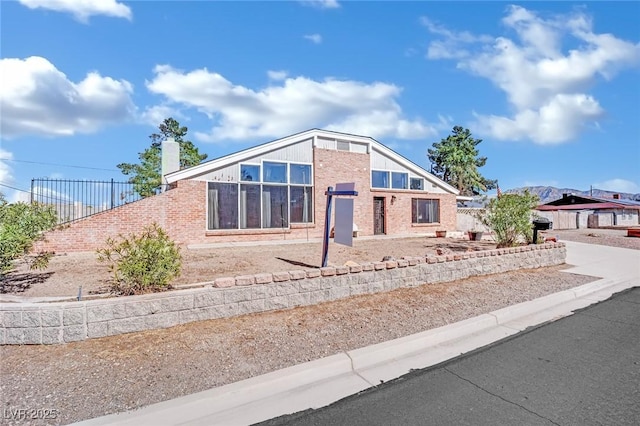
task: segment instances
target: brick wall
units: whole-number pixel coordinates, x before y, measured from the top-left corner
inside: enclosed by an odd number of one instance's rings
[[[420,191],[370,190],[370,155],[366,154],[314,148],[314,224],[292,224],[289,229],[235,230],[206,231],[206,182],[191,180],[179,181],[175,188],[162,194],[72,222],[60,229],[47,233],[45,242],[39,242],[35,247],[35,251],[46,250],[61,253],[75,251],[93,251],[103,246],[108,236],[113,238],[121,234],[137,233],[145,226],[155,222],[165,230],[174,241],[184,245],[223,242],[317,238],[322,237],[326,204],[325,192],[328,187],[343,182],[355,182],[359,195],[354,198],[354,219],[361,235],[374,235],[373,198],[377,196],[385,198],[386,214],[386,235],[430,232],[439,229],[454,231],[456,227],[456,203],[454,194],[431,194]],[[423,198],[440,199],[440,224],[413,225],[411,215],[411,198]]]
[[[456,196],[451,194],[430,193],[423,191],[370,189],[370,154],[361,154],[349,152],[321,149],[314,149],[314,164],[316,188],[316,217],[324,217],[324,210],[326,206],[326,199],[323,194],[327,187],[342,182],[355,182],[359,195],[355,197],[354,206],[354,220],[359,230],[361,235],[374,235],[374,197],[384,197],[386,218],[385,222],[386,234],[391,235],[431,232],[437,230],[455,231],[457,226],[457,213]],[[440,200],[440,223],[434,224],[412,224],[412,215],[411,202],[412,198],[435,199]]]
[[[184,244],[203,235],[205,226],[206,196],[206,183],[195,181],[179,181],[176,188],[156,196],[148,198],[72,222],[46,234],[46,241],[37,243],[34,250],[46,250],[58,252],[83,251],[93,251],[103,246],[108,237],[114,238],[121,234],[127,234],[138,232],[145,226],[155,222],[165,230],[173,240],[179,243]]]
[[[410,257],[394,261],[367,263],[356,265],[219,278],[202,288],[179,290],[153,294],[81,301],[46,303],[0,303],[0,344],[55,344],[154,329],[165,328],[185,323],[316,304],[363,294],[369,294],[401,288],[458,280],[474,276],[501,273],[522,268],[538,268],[566,263],[566,248],[564,243],[547,243],[513,248],[498,249],[442,256]]]

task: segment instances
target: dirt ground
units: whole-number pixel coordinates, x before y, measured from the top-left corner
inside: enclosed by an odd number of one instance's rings
[[[190,249],[182,248],[183,264],[181,276],[172,283],[177,286],[188,284],[209,282],[216,278],[270,272],[317,268],[321,265],[322,247],[321,243],[285,243],[279,244]],[[43,271],[30,271],[23,263],[5,278],[4,282],[0,282],[0,293],[32,297],[63,297],[76,298],[81,285],[83,295],[88,295],[108,292],[109,271],[106,264],[99,263],[94,252],[59,254],[52,258],[49,267]],[[331,242],[329,249],[329,265],[342,265],[347,261],[363,262],[380,261],[385,256],[399,257],[406,256],[424,256],[429,253],[435,253],[437,248],[444,248],[455,252],[496,248],[492,241],[474,241],[446,238],[423,238],[381,239],[354,239],[354,247],[348,247]]]
[[[286,241],[281,244],[242,246],[190,249],[182,248],[183,266],[181,276],[172,283],[178,287],[182,285],[209,282],[216,278],[270,272],[317,268],[321,262],[321,243],[292,243]],[[48,268],[43,271],[31,271],[23,264],[0,281],[0,301],[3,294],[31,297],[53,297],[76,298],[81,286],[83,297],[109,292],[109,273],[106,265],[98,262],[95,252],[59,254],[53,257]],[[380,261],[383,257],[422,256],[435,252],[437,248],[444,248],[455,252],[496,248],[492,240],[474,241],[463,239],[421,237],[394,239],[389,238],[375,239],[354,238],[354,247],[347,247],[330,242],[329,251],[329,265],[341,265],[348,261],[363,262]],[[621,247],[640,250],[640,239],[626,237],[626,230],[597,229],[581,229],[577,230],[553,230],[541,233],[547,236],[555,236],[559,242],[563,240]]]
[[[27,424],[65,424],[117,412],[121,412],[234,382],[289,366],[427,330],[590,282],[598,278],[567,273],[565,264],[556,267],[517,271],[355,297],[317,305],[216,320],[196,322],[166,329],[127,334],[60,345],[18,346],[0,346],[0,407],[5,413],[14,410],[55,410],[56,418]],[[303,245],[271,247],[198,250],[187,254],[201,260],[202,267],[191,276],[209,279],[217,273],[229,275],[238,265],[248,272],[259,266],[259,259],[282,257],[302,262],[317,264],[320,255],[316,246],[303,253]],[[358,241],[355,248],[331,246],[330,259],[335,264],[351,259],[379,260],[385,255],[419,255],[440,245],[462,250],[492,246],[492,242],[474,242],[444,239]],[[599,232],[599,237],[584,235],[580,232],[554,233],[561,240],[577,239],[640,250],[640,244],[625,237],[621,231]],[[88,271],[90,262],[80,257],[71,262],[80,274]],[[229,253],[247,255],[246,264],[237,265],[238,259]],[[60,279],[61,269],[53,269],[49,279]],[[3,419],[0,423],[23,425],[28,423]],[[278,270],[289,269],[288,264],[275,263]],[[90,276],[101,275],[92,270]],[[44,280],[45,287],[53,282]]]

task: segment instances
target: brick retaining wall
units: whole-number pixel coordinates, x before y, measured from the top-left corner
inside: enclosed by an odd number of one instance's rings
[[[205,287],[144,295],[94,300],[48,303],[0,303],[0,344],[57,344],[153,329],[166,328],[185,323],[316,304],[346,298],[354,295],[367,294],[426,284],[452,281],[480,275],[508,272],[512,270],[545,267],[565,263],[566,253],[565,243],[545,243],[547,244],[425,257],[407,257],[394,261],[367,263],[351,266],[328,267],[319,269],[257,274],[217,279]]]

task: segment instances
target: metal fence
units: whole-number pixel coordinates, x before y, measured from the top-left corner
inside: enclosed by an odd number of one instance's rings
[[[59,224],[75,220],[140,200],[142,197],[134,191],[133,184],[128,182],[117,182],[112,179],[108,181],[97,181],[65,180],[40,178],[31,180],[30,201],[53,206],[57,214]]]

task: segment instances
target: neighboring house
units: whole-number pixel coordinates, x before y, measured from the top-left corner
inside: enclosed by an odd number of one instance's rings
[[[437,230],[456,231],[456,201],[459,191],[419,166],[370,137],[313,129],[257,146],[185,169],[163,174],[167,189],[164,193],[74,222],[68,228],[47,234],[49,242],[40,247],[59,251],[92,250],[102,245],[107,237],[139,231],[145,225],[155,222],[164,228],[174,240],[182,244],[191,245],[221,242],[317,238],[322,236],[326,205],[325,190],[337,183],[354,182],[359,195],[354,198],[354,221],[359,235],[405,235],[431,233]],[[178,165],[175,148],[166,150],[175,158],[163,158],[164,171]]]
[[[614,195],[612,199],[607,199],[569,194],[563,194],[562,198],[541,205],[536,208],[538,214],[552,221],[554,229],[595,228],[617,226],[623,227],[628,226],[635,226],[639,224],[640,202],[636,201],[620,199],[619,196]]]

